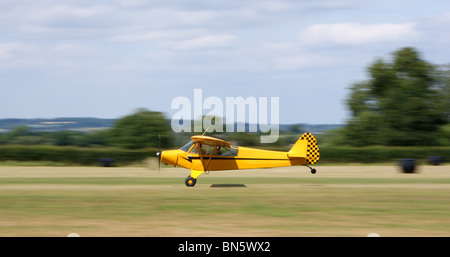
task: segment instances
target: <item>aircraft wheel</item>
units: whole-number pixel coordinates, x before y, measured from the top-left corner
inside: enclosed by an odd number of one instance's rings
[[[316,169],[311,169],[311,173],[314,174],[316,173]]]
[[[193,187],[196,183],[196,179],[195,179],[190,176],[188,176],[185,181],[186,186],[191,187]]]

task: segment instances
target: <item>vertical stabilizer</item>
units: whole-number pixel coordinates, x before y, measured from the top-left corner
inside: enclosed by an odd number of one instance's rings
[[[293,158],[305,158],[306,160],[306,164],[313,164],[317,162],[319,160],[320,156],[317,141],[314,136],[310,133],[304,133],[297,141],[288,153],[288,157]]]
[[[319,161],[320,156],[319,149],[316,138],[310,133],[305,133],[299,138],[307,141],[306,160],[308,165],[309,164],[313,164]]]

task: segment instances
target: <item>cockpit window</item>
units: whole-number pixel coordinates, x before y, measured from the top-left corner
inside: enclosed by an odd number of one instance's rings
[[[227,147],[221,146],[223,147],[217,146],[217,148],[216,155],[221,156],[238,156],[238,148],[236,147]]]
[[[191,148],[194,143],[192,140],[191,141],[187,143],[187,144],[180,148],[180,150],[185,151],[183,152],[188,152],[190,148]]]
[[[201,144],[202,154],[206,155],[210,155],[212,154],[215,156],[238,156],[238,153],[239,147],[235,146],[228,147],[215,145],[206,144],[202,143],[204,144]],[[180,150],[194,154],[198,154],[198,146],[199,144],[192,141],[191,141],[187,143],[187,144],[180,148]]]
[[[214,151],[214,149],[215,145],[203,144],[202,145],[202,153],[206,155],[211,155]]]
[[[189,153],[198,154],[198,144],[195,144],[193,148],[191,149]]]
[[[202,154],[207,155],[211,155],[213,153],[214,147],[213,145],[204,144],[200,144],[201,146]],[[197,143],[190,151],[190,153],[197,154],[198,154],[198,149],[199,143]]]

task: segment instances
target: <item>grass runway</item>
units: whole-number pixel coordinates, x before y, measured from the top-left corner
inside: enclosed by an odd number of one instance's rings
[[[402,174],[397,166],[366,166],[362,165],[340,166],[323,166],[317,165],[318,174],[312,175],[307,167],[297,167],[251,170],[212,172],[199,178],[195,187],[189,188],[183,184],[188,171],[180,168],[162,168],[160,172],[141,167],[120,167],[116,168],[82,167],[0,166],[0,236],[52,236],[63,237],[75,232],[82,236],[360,236],[364,237],[371,233],[377,233],[382,236],[450,236],[450,166],[420,166],[417,174]],[[212,183],[220,187],[211,187]]]

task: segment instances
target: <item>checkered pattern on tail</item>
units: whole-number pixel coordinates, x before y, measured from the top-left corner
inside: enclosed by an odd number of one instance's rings
[[[313,164],[317,162],[319,160],[320,156],[319,149],[317,143],[317,141],[314,136],[310,133],[304,133],[301,137],[300,139],[305,140],[307,140],[308,144],[307,142],[306,162],[308,162],[305,164]]]

